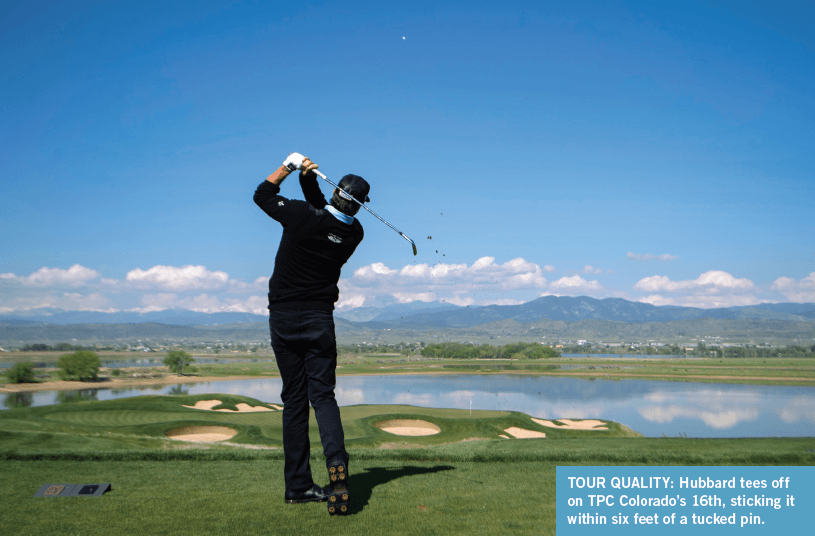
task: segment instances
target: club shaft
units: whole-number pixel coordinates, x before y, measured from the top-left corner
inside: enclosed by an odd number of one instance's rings
[[[414,255],[418,254],[416,249],[415,242],[388,222],[382,218],[365,205],[349,194],[348,195],[352,200],[399,234],[409,242],[413,247]],[[336,189],[340,189],[338,185],[337,185],[327,178],[324,174],[317,170],[311,170],[316,174]]]

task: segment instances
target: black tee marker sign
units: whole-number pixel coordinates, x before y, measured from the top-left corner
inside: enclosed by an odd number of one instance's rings
[[[103,483],[99,484],[45,484],[35,493],[34,497],[73,497],[78,496],[97,497],[102,495],[111,489],[111,483]]]

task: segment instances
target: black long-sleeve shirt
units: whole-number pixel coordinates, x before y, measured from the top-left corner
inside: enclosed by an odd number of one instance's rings
[[[363,229],[357,218],[350,224],[343,223],[325,209],[327,203],[318,185],[314,174],[301,174],[300,181],[306,201],[292,200],[279,195],[280,187],[266,180],[260,184],[254,193],[254,201],[264,212],[283,226],[283,233],[275,260],[274,272],[269,281],[269,310],[325,310],[332,311],[339,296],[338,282],[342,268],[364,237]]]

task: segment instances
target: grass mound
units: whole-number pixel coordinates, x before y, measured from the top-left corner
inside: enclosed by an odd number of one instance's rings
[[[166,438],[178,429],[226,427],[236,432],[227,445],[212,444],[211,448],[282,447],[282,412],[273,406],[248,397],[222,394],[204,394],[192,396],[146,396],[106,401],[79,402],[61,405],[14,409],[0,412],[0,449],[22,452],[87,451],[102,452],[128,450],[188,448]],[[627,437],[640,435],[617,423],[605,422],[607,429],[590,431],[548,428],[535,422],[531,416],[518,412],[490,411],[426,408],[403,405],[358,405],[341,408],[347,446],[353,449],[406,447],[421,448],[485,439],[500,441],[500,437],[508,427],[547,433],[547,439],[575,437]],[[382,429],[387,422],[398,423],[410,422],[433,431],[432,435],[400,436]],[[315,446],[320,444],[318,428],[312,411],[310,423],[310,439]],[[205,410],[193,408],[198,401],[219,400],[220,404]],[[237,411],[248,406],[267,408],[271,411],[243,412]]]

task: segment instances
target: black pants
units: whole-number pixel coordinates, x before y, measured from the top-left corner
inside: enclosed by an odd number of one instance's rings
[[[344,446],[344,435],[335,394],[337,354],[333,313],[326,311],[270,311],[270,327],[271,343],[281,375],[283,386],[281,396],[284,406],[283,413],[284,475],[287,490],[296,491],[310,488],[313,482],[309,463],[310,445],[308,434],[309,402],[314,409],[327,466],[338,460],[348,464],[349,458]]]

